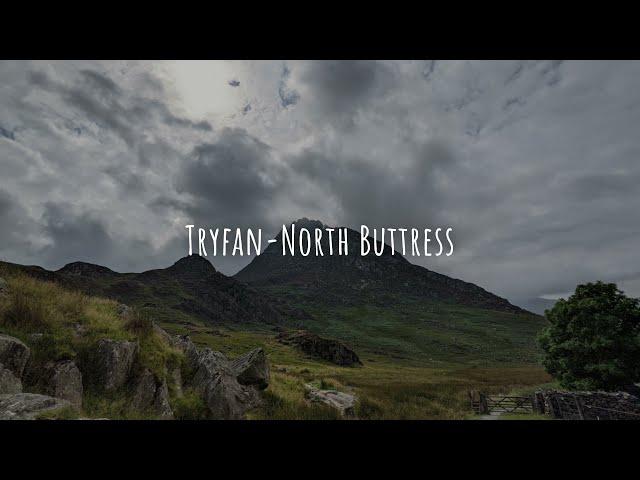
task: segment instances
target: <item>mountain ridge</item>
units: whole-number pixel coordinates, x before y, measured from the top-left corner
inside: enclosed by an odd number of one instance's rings
[[[0,266],[11,272],[23,273],[47,281],[52,281],[87,294],[113,299],[131,306],[149,310],[162,320],[172,322],[188,322],[191,315],[209,324],[221,324],[226,323],[280,325],[296,316],[305,317],[303,312],[290,310],[287,306],[217,271],[208,260],[197,255],[180,258],[172,266],[135,273],[120,273],[103,266],[84,262],[72,262],[53,272],[37,266],[26,266],[0,261]]]

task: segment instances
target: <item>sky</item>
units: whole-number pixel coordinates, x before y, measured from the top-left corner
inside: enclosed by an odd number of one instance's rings
[[[630,295],[640,296],[640,180],[640,63],[617,61],[417,61],[37,61],[0,61],[0,260],[57,269],[72,261],[89,261],[123,272],[167,267],[188,252],[185,224],[255,228],[276,233],[283,224],[305,216],[332,225],[394,227],[451,226],[456,250],[451,257],[407,257],[415,264],[477,284],[516,303],[535,298],[556,298],[574,290],[577,284],[597,280],[615,282]],[[231,276],[249,262],[250,257],[209,258],[217,269]]]

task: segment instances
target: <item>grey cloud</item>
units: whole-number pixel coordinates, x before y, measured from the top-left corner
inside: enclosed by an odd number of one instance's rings
[[[203,220],[208,219],[217,223],[226,222],[233,225],[247,225],[264,218],[265,214],[271,207],[283,184],[285,171],[272,160],[270,147],[241,129],[224,129],[216,142],[198,145],[190,156],[190,160],[177,184],[178,192],[190,195],[193,199],[191,213]]]
[[[286,108],[290,106],[295,105],[300,99],[300,95],[295,89],[291,89],[287,84],[290,76],[290,69],[286,66],[284,66],[279,84],[278,92],[280,99],[282,107]]]
[[[301,82],[310,88],[311,98],[306,100],[313,102],[314,107],[328,115],[350,121],[359,110],[368,106],[372,101],[384,96],[395,84],[395,74],[386,63],[374,61],[318,61],[307,64],[300,77]]]

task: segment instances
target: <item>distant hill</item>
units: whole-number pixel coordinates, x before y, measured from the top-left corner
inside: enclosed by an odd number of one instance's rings
[[[255,257],[252,262],[234,276],[235,279],[257,288],[264,288],[277,292],[279,287],[285,287],[307,301],[316,301],[323,304],[344,305],[369,304],[376,305],[389,305],[399,300],[403,302],[409,299],[425,300],[513,313],[524,313],[522,309],[474,284],[443,275],[411,263],[397,252],[393,255],[390,247],[385,245],[382,256],[377,256],[372,252],[364,257],[360,255],[360,233],[348,228],[348,255],[318,256],[312,254],[306,257],[299,255],[282,255],[282,232],[276,238],[279,242],[270,244],[261,255]],[[320,221],[305,219],[294,222],[297,231],[303,227],[312,231],[316,228],[326,228]],[[329,243],[326,234],[323,238],[323,251],[328,253]],[[334,254],[338,249],[337,232],[334,232]]]
[[[14,272],[18,271],[45,280],[57,282],[67,287],[79,290],[91,295],[114,299],[126,304],[152,312],[157,320],[176,323],[191,322],[194,318],[210,324],[281,324],[297,315],[304,317],[304,313],[292,310],[245,285],[216,271],[212,264],[204,258],[196,255],[182,258],[168,268],[152,270],[140,273],[119,273],[102,266],[81,262],[71,263],[56,271],[49,271],[40,267],[20,265],[0,262],[0,268]]]

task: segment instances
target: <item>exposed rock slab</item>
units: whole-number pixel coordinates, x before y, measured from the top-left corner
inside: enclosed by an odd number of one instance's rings
[[[62,361],[46,363],[39,372],[37,379],[37,383],[39,390],[46,395],[61,399],[66,400],[76,408],[80,408],[82,404],[83,386],[81,373],[75,362],[67,359]]]
[[[263,348],[257,348],[239,357],[232,362],[231,367],[235,372],[239,383],[243,385],[251,385],[261,389],[267,388],[270,378],[270,366]]]
[[[357,399],[355,395],[337,391],[338,390],[322,390],[308,384],[304,386],[307,391],[307,396],[310,401],[325,404],[339,411],[342,416],[349,417],[355,417],[355,405]]]
[[[293,332],[284,332],[279,334],[277,338],[281,343],[295,346],[307,354],[314,357],[323,359],[341,366],[363,365],[358,356],[351,348],[350,348],[340,341],[324,338],[312,333],[305,331],[297,331]]]
[[[100,388],[106,391],[111,391],[116,390],[124,386],[129,378],[138,350],[138,344],[134,342],[124,341],[118,341],[110,339],[101,339],[90,353],[86,365],[83,365],[83,372],[90,382]]]
[[[165,380],[158,380],[150,370],[146,369],[138,377],[135,384],[132,403],[137,410],[149,412],[162,419],[169,419],[173,418],[173,413],[169,401],[169,394],[167,384]]]
[[[4,368],[10,370],[17,378],[21,379],[26,365],[30,355],[30,350],[23,342],[16,338],[6,335],[0,334],[0,361],[4,366]]]
[[[0,395],[0,420],[29,420],[36,419],[39,415],[71,406],[68,401],[44,395],[28,393],[19,393],[8,395]]]
[[[179,336],[174,338],[173,344],[184,352],[192,374],[186,383],[201,395],[208,407],[211,417],[217,419],[242,419],[247,411],[260,403],[260,396],[256,387],[252,385],[243,385],[238,380],[238,373],[225,355],[207,348],[198,350],[188,336]],[[255,359],[258,364],[262,356],[257,353],[238,363],[246,366],[246,368],[240,368],[240,373],[246,373],[246,379],[251,379],[261,384],[266,380],[258,380],[260,376],[264,377],[265,373],[259,374],[257,370],[250,375],[248,371],[253,364],[249,361],[245,362],[250,357]]]
[[[14,394],[22,392],[22,385],[21,380],[14,375],[10,370],[4,368],[2,364],[0,364],[0,394]]]

